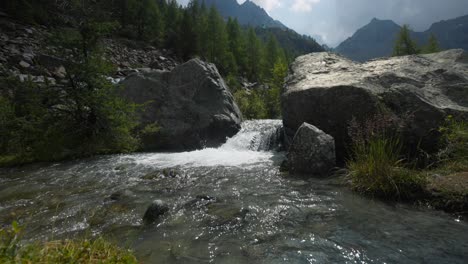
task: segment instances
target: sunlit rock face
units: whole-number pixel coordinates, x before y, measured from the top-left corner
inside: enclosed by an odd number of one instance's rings
[[[416,147],[430,152],[435,150],[438,137],[438,129],[443,123],[446,116],[450,114],[464,119],[468,118],[468,55],[462,50],[450,50],[428,55],[396,57],[376,60],[361,64],[332,53],[317,53],[301,56],[292,64],[290,74],[287,79],[282,99],[283,120],[287,137],[289,141],[303,122],[308,122],[334,137],[338,159],[342,161],[346,158],[346,147],[350,142],[348,130],[351,120],[364,121],[383,113],[392,117],[399,125],[398,129],[404,137],[405,146]]]

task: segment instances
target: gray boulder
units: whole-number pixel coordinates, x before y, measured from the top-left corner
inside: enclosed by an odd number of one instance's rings
[[[152,134],[142,136],[144,150],[189,150],[207,147],[215,147],[225,142],[226,138],[234,135],[239,131],[242,118],[239,108],[234,101],[233,97],[224,81],[220,75],[215,65],[194,59],[176,67],[173,71],[158,71],[134,73],[125,79],[122,83],[124,88],[123,93],[125,97],[138,104],[145,104],[144,108],[140,113],[140,118],[143,126],[154,124],[160,128]]]
[[[316,127],[306,123],[303,123],[297,131],[287,154],[289,169],[290,173],[304,173],[316,175],[318,176],[325,175],[336,165],[335,146],[333,138]]]
[[[292,65],[290,74],[287,79],[282,99],[282,111],[287,140],[288,143],[304,121],[316,126],[335,139],[338,161],[343,162],[347,155],[346,148],[350,142],[348,130],[350,121],[354,118],[358,122],[363,122],[383,112],[395,119],[400,131],[404,136],[404,144],[412,149],[421,148],[429,153],[435,151],[437,146],[438,128],[442,125],[446,115],[451,114],[464,119],[468,118],[468,55],[462,50],[450,50],[438,53],[426,55],[397,57],[380,59],[361,64],[332,53],[315,53],[299,57]]]

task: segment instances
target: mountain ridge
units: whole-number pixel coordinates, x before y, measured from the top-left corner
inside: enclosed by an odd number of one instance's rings
[[[241,4],[238,3],[237,0],[205,0],[200,3],[204,3],[206,7],[211,8],[211,5],[215,7],[224,19],[231,17],[236,19],[240,25],[254,27],[257,34],[265,41],[267,41],[270,35],[273,35],[281,45],[292,52],[288,56],[293,57],[313,52],[321,52],[326,50],[312,38],[307,36],[304,36],[287,27],[279,21],[270,17],[264,9],[253,2],[248,0]]]
[[[249,25],[255,27],[276,27],[286,29],[287,27],[279,21],[272,18],[267,13],[264,9],[253,2],[248,0],[241,4],[238,3],[237,0],[204,0],[205,5],[209,7],[213,6],[217,8],[221,15],[225,18],[230,17],[237,18],[239,23],[243,25]]]
[[[400,30],[401,26],[391,20],[384,20],[373,18],[369,23],[359,29],[350,37],[337,46],[334,50],[339,53],[347,57],[356,61],[365,61],[381,57],[391,56],[393,50],[393,46]],[[432,24],[428,30],[420,32],[413,31],[409,32],[419,45],[424,45],[433,33],[439,41],[440,46],[444,49],[449,49],[460,48],[468,51],[468,15],[452,19],[439,21]]]

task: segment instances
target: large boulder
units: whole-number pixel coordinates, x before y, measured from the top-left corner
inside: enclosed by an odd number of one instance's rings
[[[290,173],[305,173],[319,176],[328,174],[332,168],[336,166],[335,146],[333,138],[316,127],[306,123],[303,123],[297,131],[287,154],[289,169]]]
[[[226,138],[234,135],[239,131],[242,118],[240,111],[223,79],[220,75],[215,65],[194,59],[176,67],[173,71],[154,71],[142,73],[135,73],[131,75],[122,82],[124,88],[123,93],[125,97],[138,104],[145,104],[140,114],[140,118],[143,125],[153,125],[153,129],[157,126],[159,130],[152,134],[142,136],[144,150],[189,150],[207,147],[215,147],[225,142]]]
[[[404,144],[414,149],[419,148],[429,152],[435,151],[438,134],[438,128],[442,125],[446,115],[451,114],[464,119],[468,118],[468,55],[462,50],[450,50],[434,54],[386,58],[380,59],[361,64],[332,53],[315,53],[299,57],[292,65],[290,74],[287,79],[282,99],[282,110],[287,142],[289,142],[303,122],[309,122],[335,138],[337,157],[340,162],[345,161],[347,147],[350,142],[349,127],[350,121],[363,122],[383,113],[398,121],[399,129],[404,136]]]

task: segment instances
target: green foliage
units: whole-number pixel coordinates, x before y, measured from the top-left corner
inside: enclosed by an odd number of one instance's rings
[[[0,151],[3,155],[0,159],[6,165],[34,161],[44,161],[78,157],[104,153],[126,152],[134,150],[137,145],[137,141],[132,135],[132,131],[136,124],[133,117],[136,106],[125,102],[118,93],[119,88],[111,84],[105,77],[114,68],[104,60],[99,45],[99,38],[113,27],[110,23],[97,23],[89,20],[77,29],[70,29],[60,33],[56,39],[61,45],[77,51],[74,62],[70,62],[66,67],[68,83],[60,86],[44,85],[39,86],[30,82],[23,83],[15,79],[0,79],[0,109],[4,110],[0,116]]]
[[[420,53],[420,50],[417,45],[415,41],[411,38],[410,34],[410,30],[408,25],[403,25],[403,26],[398,35],[398,37],[395,43],[394,47],[393,56],[398,56],[411,55]]]
[[[163,34],[163,21],[162,16],[157,5],[154,0],[141,0],[137,1],[135,23],[136,23],[138,38],[149,41],[158,46],[162,42]]]
[[[50,0],[2,0],[0,3],[0,8],[5,10],[12,16],[20,20],[24,21],[28,23],[45,23],[49,22],[55,18],[49,16],[48,12],[55,9],[55,7]]]
[[[417,173],[407,169],[402,166],[402,161],[400,158],[401,146],[398,140],[392,138],[378,137],[374,137],[366,142],[361,142],[353,144],[353,158],[349,161],[347,165],[350,171],[349,176],[353,188],[357,191],[365,194],[384,198],[395,199],[406,199],[417,193],[421,192],[426,182],[424,177]]]
[[[441,49],[439,45],[439,43],[435,35],[433,34],[431,34],[427,45],[422,48],[422,53],[427,54],[439,52],[441,51]]]
[[[234,98],[240,109],[245,119],[264,119],[268,117],[268,115],[264,100],[262,100],[262,97],[259,91],[251,91],[251,92],[244,90],[239,90],[234,93]]]
[[[408,25],[404,25],[401,30],[395,43],[393,52],[393,56],[401,56],[417,54],[427,54],[439,52],[442,50],[439,45],[439,43],[435,35],[431,34],[427,44],[421,48],[419,48],[416,42],[411,38],[410,34],[410,30]]]
[[[17,222],[13,222],[12,227],[0,229],[0,262],[8,264],[19,263],[74,263],[125,263],[129,264],[134,263],[138,263],[136,258],[131,251],[120,248],[102,238],[90,240],[86,239],[78,240],[69,240],[46,242],[40,242],[24,245],[20,243],[20,238],[23,232],[23,228],[19,226]]]
[[[442,149],[439,154],[440,165],[443,167],[451,167],[453,171],[459,171],[468,170],[468,122],[461,120],[457,120],[452,116],[448,116],[446,120],[446,124],[440,128],[440,132],[443,134],[442,141]]]
[[[349,171],[349,178],[353,189],[364,194],[389,199],[408,199],[423,192],[426,182],[426,178],[420,173],[405,168],[402,158],[402,146],[398,135],[394,132],[395,122],[390,116],[382,114],[366,120],[360,123],[354,120],[350,123],[349,129],[352,142],[351,149],[351,157],[347,164]]]
[[[257,37],[253,28],[249,28],[247,35],[247,47],[246,51],[247,61],[246,69],[247,77],[252,80],[257,80],[257,81],[262,79],[261,73],[262,73],[263,62],[262,53],[262,48],[261,43],[258,37]]]

